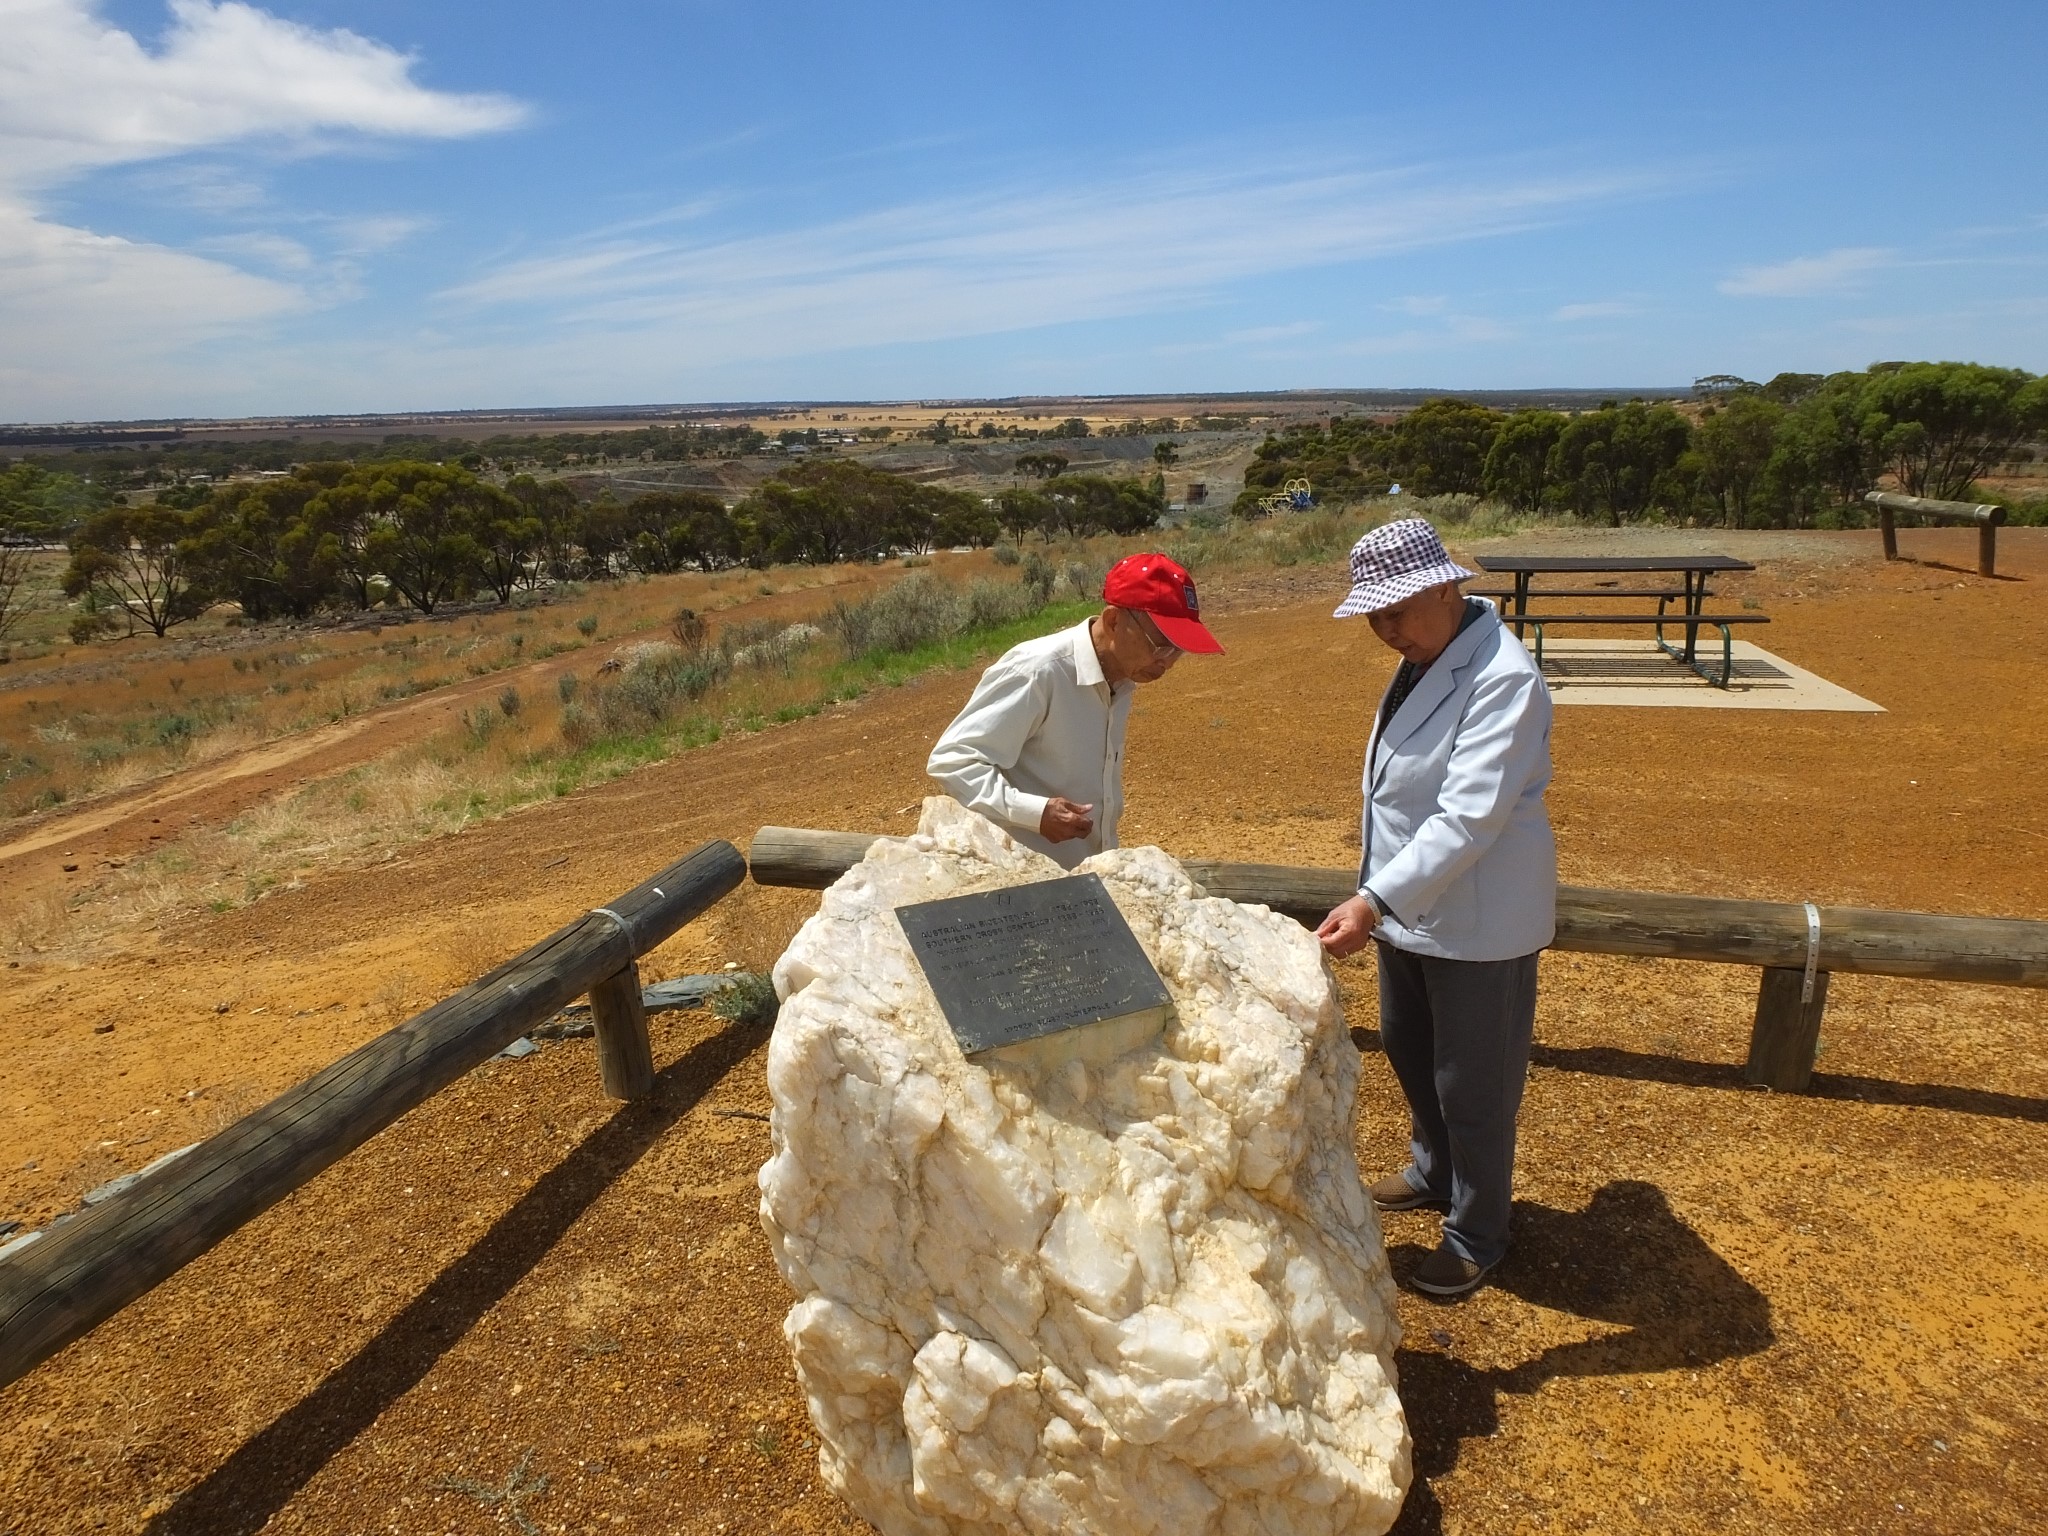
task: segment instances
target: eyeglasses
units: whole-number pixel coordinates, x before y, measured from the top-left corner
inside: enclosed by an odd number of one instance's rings
[[[1126,609],[1138,623],[1147,642],[1156,656],[1163,658],[1175,656],[1181,653],[1181,648],[1166,638],[1149,616],[1139,609]]]

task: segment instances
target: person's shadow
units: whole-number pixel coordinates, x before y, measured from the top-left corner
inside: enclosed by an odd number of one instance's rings
[[[1511,1368],[1479,1369],[1436,1349],[1406,1347],[1397,1352],[1401,1396],[1414,1447],[1415,1478],[1394,1531],[1399,1536],[1428,1536],[1442,1530],[1442,1511],[1429,1482],[1451,1471],[1463,1440],[1494,1433],[1499,1393],[1530,1393],[1556,1377],[1636,1374],[1698,1365],[1759,1352],[1774,1342],[1768,1301],[1674,1214],[1659,1187],[1642,1181],[1618,1180],[1599,1188],[1583,1211],[1571,1212],[1519,1200],[1514,1207],[1514,1248],[1488,1283],[1538,1306],[1624,1327],[1624,1331],[1551,1348]],[[1398,1274],[1418,1263],[1424,1251],[1408,1243],[1390,1251]]]

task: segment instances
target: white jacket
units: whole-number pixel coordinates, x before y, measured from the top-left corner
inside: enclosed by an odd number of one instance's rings
[[[1553,703],[1530,653],[1506,629],[1489,604],[1483,614],[1461,631],[1423,675],[1383,731],[1376,720],[1365,760],[1361,879],[1391,912],[1375,932],[1399,950],[1475,962],[1508,959],[1541,950],[1554,938],[1557,879],[1555,842],[1542,797],[1551,777],[1549,743]]]
[[[1018,841],[1071,868],[1091,855],[1117,846],[1117,826],[1123,803],[1121,765],[1134,683],[1108,684],[1086,622],[1018,645],[987,668],[966,706],[944,731],[928,759],[927,771],[957,802],[999,823]],[[1055,844],[1041,837],[1038,826],[1052,795],[1095,806],[1091,835]]]

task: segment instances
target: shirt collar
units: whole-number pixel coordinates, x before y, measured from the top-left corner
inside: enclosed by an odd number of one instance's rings
[[[1107,681],[1093,643],[1091,633],[1092,618],[1083,621],[1071,630],[1077,684],[1086,687],[1098,685]]]

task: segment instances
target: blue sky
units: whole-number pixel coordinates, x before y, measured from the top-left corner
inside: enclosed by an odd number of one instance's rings
[[[0,420],[30,420],[779,398],[891,398],[1338,387],[1629,386],[1929,356],[2048,368],[2048,106],[2038,82],[2048,6],[2029,4],[1643,4],[888,5],[352,0],[219,6],[208,0],[0,0]]]

